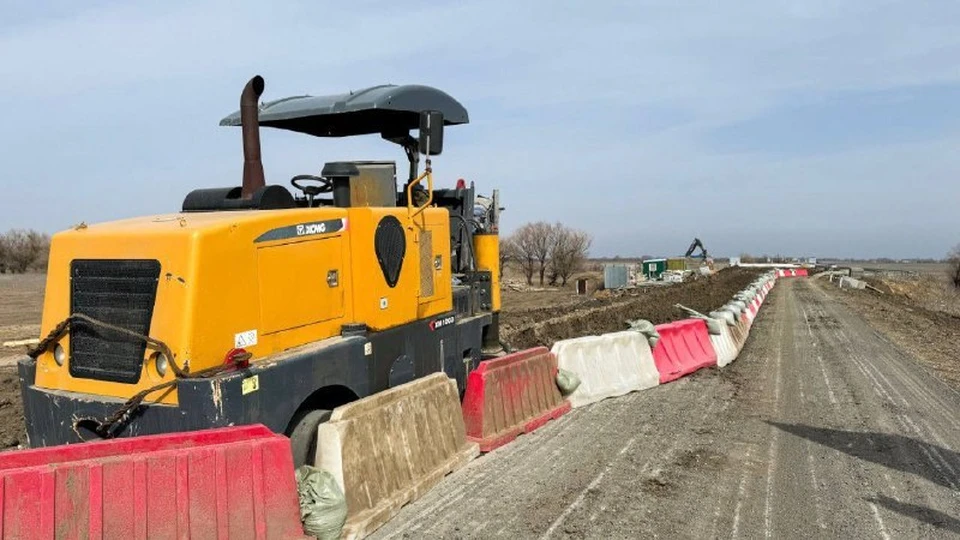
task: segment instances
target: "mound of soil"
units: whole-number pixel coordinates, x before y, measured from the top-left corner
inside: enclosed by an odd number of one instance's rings
[[[0,449],[13,449],[21,445],[26,445],[26,435],[21,397],[19,385],[19,379],[15,368],[1,368],[0,373]]]
[[[711,276],[672,286],[640,288],[635,290],[634,296],[590,300],[574,306],[545,307],[515,312],[505,311],[501,313],[501,338],[515,350],[539,346],[551,347],[555,341],[622,330],[627,328],[625,321],[632,319],[647,319],[657,325],[687,317],[674,306],[678,303],[703,313],[717,309],[731,299],[735,293],[745,288],[761,272],[755,269],[727,268]]]

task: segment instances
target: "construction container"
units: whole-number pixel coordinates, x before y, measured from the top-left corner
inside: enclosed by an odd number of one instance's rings
[[[604,289],[615,289],[624,287],[627,285],[629,276],[628,266],[624,264],[606,264],[604,267]]]
[[[667,259],[649,259],[642,262],[642,274],[649,280],[660,280],[662,275],[667,268]]]
[[[671,258],[666,260],[666,269],[673,271],[683,271],[687,269],[687,263],[686,258],[679,257],[681,258]]]

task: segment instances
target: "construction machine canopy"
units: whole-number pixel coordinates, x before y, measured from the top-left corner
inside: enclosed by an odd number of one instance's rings
[[[339,137],[370,134],[380,134],[385,138],[399,137],[419,128],[421,111],[436,111],[442,113],[444,125],[466,124],[469,120],[467,111],[459,102],[444,92],[428,86],[418,85],[380,85],[344,94],[325,96],[296,96],[264,103],[259,107],[258,116],[260,125],[293,131],[321,137]],[[239,110],[220,121],[220,126],[241,126],[241,117]]]

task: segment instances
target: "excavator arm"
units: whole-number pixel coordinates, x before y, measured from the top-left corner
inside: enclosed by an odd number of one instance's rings
[[[695,252],[698,247],[701,251],[701,257],[705,259],[708,258],[708,254],[703,244],[699,238],[695,238],[691,244],[685,254],[685,257],[690,257]]]

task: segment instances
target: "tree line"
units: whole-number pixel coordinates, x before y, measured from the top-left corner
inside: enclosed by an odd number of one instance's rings
[[[13,229],[5,233],[0,234],[0,273],[23,273],[29,271],[46,271],[50,245],[50,235],[33,230]]]
[[[525,277],[528,285],[533,285],[535,276],[539,278],[539,285],[566,285],[569,278],[581,268],[587,257],[592,240],[588,233],[557,223],[537,222],[523,225],[501,242],[501,272],[504,265],[515,264]]]

